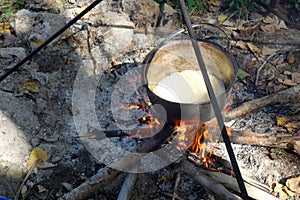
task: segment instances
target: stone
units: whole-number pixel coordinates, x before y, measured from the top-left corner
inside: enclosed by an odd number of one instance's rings
[[[67,19],[63,16],[56,14],[44,12],[32,12],[26,9],[22,9],[16,13],[15,28],[16,33],[18,37],[22,37],[29,42],[30,46],[34,48],[38,46],[52,35],[66,24]],[[69,31],[65,31],[65,32],[55,39],[50,45],[60,40],[60,38],[66,35]]]
[[[31,141],[30,141],[32,146],[35,147],[39,145],[40,144],[40,140],[37,138],[32,138]]]
[[[288,179],[286,183],[286,186],[292,191],[300,194],[300,176],[297,177]]]
[[[58,156],[54,157],[51,159],[51,162],[55,164],[59,162],[59,160],[60,162],[62,158]]]
[[[72,184],[65,182],[64,183],[63,181],[62,186],[69,191],[71,191],[73,189]]]
[[[0,63],[1,69],[3,69],[2,67],[6,68],[10,68],[14,66],[15,64],[26,56],[26,52],[25,48],[19,47],[13,47],[9,48],[0,48]]]

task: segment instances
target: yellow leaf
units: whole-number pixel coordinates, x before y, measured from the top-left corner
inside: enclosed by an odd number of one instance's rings
[[[247,43],[248,48],[254,53],[260,53],[261,51],[259,48],[251,43]]]
[[[29,166],[31,167],[32,166],[35,164],[35,167],[39,168],[39,167],[43,166],[44,162],[48,159],[48,155],[47,154],[42,148],[37,147],[33,149],[30,155],[28,165]]]
[[[272,49],[266,46],[263,46],[262,51],[262,55],[264,55],[264,56],[273,54],[278,50],[276,49]]]
[[[219,23],[221,24],[225,23],[223,22],[229,17],[225,15],[219,15],[218,18],[217,18]]]
[[[26,90],[31,93],[38,93],[40,88],[40,83],[39,81],[35,79],[30,79],[32,80],[27,80],[24,85],[23,88],[25,90]]]
[[[288,131],[292,131],[293,129],[297,129],[298,128],[297,124],[292,123],[288,123],[285,125],[285,129],[286,127]]]
[[[289,121],[289,119],[285,117],[277,117],[277,126],[281,126],[282,127],[287,125]]]
[[[36,39],[38,40],[30,41],[30,46],[33,47],[40,46],[43,42],[44,41],[40,40]]]

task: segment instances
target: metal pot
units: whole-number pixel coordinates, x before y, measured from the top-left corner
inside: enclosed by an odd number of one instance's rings
[[[163,43],[149,53],[144,61],[145,66],[143,74],[143,77],[147,87],[149,97],[152,104],[159,104],[165,108],[167,115],[167,119],[169,123],[175,123],[179,120],[183,120],[187,123],[190,122],[195,123],[196,120],[203,122],[210,120],[215,116],[213,109],[208,96],[206,87],[203,80],[201,80],[202,76],[200,70],[190,39],[180,39]],[[229,98],[232,86],[236,76],[238,67],[236,61],[219,45],[209,41],[199,40],[198,43],[215,93],[220,109],[224,108]],[[192,78],[187,78],[181,74],[196,74]],[[166,87],[159,90],[162,86]]]

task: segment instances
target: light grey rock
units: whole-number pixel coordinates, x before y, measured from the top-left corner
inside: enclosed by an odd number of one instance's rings
[[[24,58],[26,55],[26,51],[24,48],[18,47],[13,47],[11,48],[0,48],[0,66],[1,71],[2,71],[4,67],[4,69],[13,67],[16,63],[17,62]]]
[[[57,31],[66,24],[67,19],[63,16],[56,14],[44,12],[32,12],[26,9],[22,9],[16,13],[15,28],[16,33],[18,37],[22,37],[34,48],[40,44],[40,42],[43,42]],[[65,32],[62,34],[51,43],[52,44],[56,42],[68,32]]]

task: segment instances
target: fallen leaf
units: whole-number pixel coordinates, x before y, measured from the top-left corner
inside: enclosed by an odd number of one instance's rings
[[[275,18],[269,17],[271,16],[266,16],[263,20],[264,23],[269,24],[273,24],[275,22]]]
[[[237,41],[236,43],[236,47],[240,48],[241,49],[246,50],[247,49],[246,44],[245,42],[241,41]]]
[[[39,81],[35,79],[30,79],[32,80],[27,80],[24,85],[23,88],[25,90],[26,90],[31,93],[38,93],[40,89],[40,83]]]
[[[287,59],[287,60],[289,64],[293,64],[295,61],[296,57],[295,52],[292,51],[288,54]]]
[[[280,78],[279,78],[276,80],[280,83],[283,83],[283,80]]]
[[[294,150],[299,156],[300,154],[300,141],[295,141],[294,144],[295,142],[294,146]]]
[[[274,192],[278,193],[280,197],[280,199],[285,200],[290,196],[292,197],[296,194],[290,190],[285,186],[279,183],[276,183],[276,185],[274,189]]]
[[[275,31],[276,30],[274,25],[272,24],[266,24],[268,25],[263,25],[260,27],[263,32],[268,33],[274,33]]]
[[[298,193],[300,193],[300,176],[297,177],[288,179],[286,182],[286,186],[292,191]]]
[[[278,49],[272,49],[266,46],[263,46],[262,51],[262,55],[267,56],[265,55],[270,55],[274,54],[277,50]]]
[[[290,71],[286,70],[282,73],[285,75],[291,75],[292,73]]]
[[[39,46],[44,42],[42,40],[36,39],[38,40],[30,41],[30,46],[33,47]]]
[[[285,117],[277,117],[277,126],[283,127],[284,126],[289,122],[289,119]]]
[[[288,29],[288,28],[283,20],[280,20],[279,24],[277,26],[278,29]]]
[[[285,117],[277,117],[277,126],[286,128],[288,131],[293,131],[291,130],[296,129],[298,128],[297,124],[296,124],[289,122],[289,119]]]
[[[292,82],[298,84],[300,83],[300,73],[296,72],[295,72],[291,74],[292,78]]]
[[[261,51],[259,48],[251,43],[247,43],[248,48],[254,53],[260,53]]]
[[[5,33],[9,33],[10,34],[14,31],[10,25],[9,22],[1,22],[0,25],[0,36],[4,34]]]
[[[238,69],[237,75],[240,79],[244,79],[250,76],[250,74],[245,71],[241,69]]]
[[[44,162],[48,159],[48,155],[47,154],[42,148],[37,147],[33,149],[30,155],[28,165],[29,166],[31,167],[32,166],[35,164],[35,167],[39,168],[39,167],[43,166]]]
[[[290,122],[288,123],[283,127],[287,128],[288,131],[293,131],[293,130],[298,128],[297,124],[291,123]]]
[[[227,15],[219,15],[217,18],[219,23],[222,24],[223,24],[228,17]]]
[[[283,82],[283,84],[289,86],[294,86],[298,84],[291,82],[293,81],[289,79],[285,79]]]

